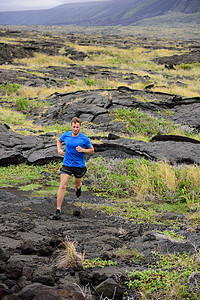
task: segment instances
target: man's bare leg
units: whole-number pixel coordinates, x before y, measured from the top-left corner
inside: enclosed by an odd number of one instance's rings
[[[70,175],[66,174],[61,174],[60,179],[60,184],[57,194],[57,209],[60,210],[61,210],[62,203],[64,198],[64,194],[70,177]]]

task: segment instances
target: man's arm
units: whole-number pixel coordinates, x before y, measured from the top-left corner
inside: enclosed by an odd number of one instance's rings
[[[65,156],[65,152],[61,149],[62,145],[62,142],[58,137],[57,142],[57,149],[59,154],[63,156]]]
[[[83,152],[87,154],[93,154],[94,152],[94,147],[92,146],[86,149],[83,148],[79,146],[75,148],[77,149],[76,150],[79,152]]]

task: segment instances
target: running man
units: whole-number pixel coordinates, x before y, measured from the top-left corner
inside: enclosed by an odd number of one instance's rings
[[[76,196],[79,197],[81,196],[82,179],[85,174],[87,170],[84,158],[85,154],[94,154],[94,148],[91,143],[87,136],[80,132],[81,126],[81,122],[79,118],[75,117],[71,121],[71,131],[65,132],[61,137],[57,139],[57,148],[60,155],[64,156],[62,168],[61,167],[60,185],[57,194],[57,209],[54,215],[53,214],[53,219],[56,220],[60,219],[61,215],[61,208],[63,201],[65,192],[70,176],[74,174],[74,183],[76,191]],[[65,152],[61,149],[63,141],[65,144]]]

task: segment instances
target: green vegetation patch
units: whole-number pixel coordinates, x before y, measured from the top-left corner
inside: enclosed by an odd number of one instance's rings
[[[15,93],[21,86],[21,85],[13,83],[14,84],[4,83],[0,85],[0,89],[1,89],[5,92],[6,96],[9,96]]]
[[[37,178],[38,180],[42,178],[43,178],[42,170],[43,171],[44,170],[44,166],[30,166],[25,164],[21,164],[16,166],[15,165],[11,165],[6,167],[1,167],[0,170],[0,178],[1,186],[7,186],[14,184],[14,185],[18,185],[23,182],[24,183],[28,183]]]
[[[5,167],[0,167],[0,187],[16,187],[20,190],[34,192],[35,196],[40,194],[44,195],[52,194],[52,190],[56,194],[59,182],[60,172],[59,173],[60,165],[56,163],[49,163],[51,164],[41,166],[37,166],[24,164],[16,165],[12,165]]]
[[[181,132],[178,125],[176,125],[169,121],[165,119],[161,118],[159,119],[149,114],[147,114],[141,111],[137,108],[135,109],[130,110],[124,109],[116,109],[114,112],[113,117],[114,117],[116,121],[121,121],[125,123],[126,125],[126,129],[129,134],[136,134],[134,135],[140,134],[145,136],[149,136],[161,134],[174,134],[178,132],[181,134]]]
[[[88,169],[87,178],[92,181],[91,189],[98,196],[110,198],[110,205],[101,205],[99,208],[111,214],[120,215],[136,222],[141,222],[145,221],[152,222],[164,222],[161,216],[164,211],[178,211],[185,214],[186,218],[190,218],[190,222],[197,225],[200,218],[199,212],[200,206],[200,166],[190,166],[184,165],[180,167],[172,166],[166,162],[151,162],[144,159],[128,159],[121,161],[117,159],[110,160],[100,156],[96,158],[91,158],[87,165]],[[190,212],[190,217],[188,215]]]
[[[176,233],[174,230],[166,230],[162,232],[163,235],[164,233],[164,235],[169,237],[173,239],[178,241],[182,241],[185,240],[185,237]]]
[[[130,260],[135,263],[138,263],[142,261],[144,257],[143,254],[139,253],[136,249],[131,247],[132,248],[127,248],[127,247],[125,244],[122,248],[118,248],[114,253],[115,254],[117,258],[119,258],[123,260]]]
[[[16,107],[17,110],[26,113],[31,113],[33,109],[38,108],[41,110],[46,108],[50,105],[49,104],[46,100],[42,100],[38,98],[33,99],[21,97],[20,97],[13,99],[15,103]]]
[[[155,0],[149,0],[149,2],[148,0],[146,4],[146,2],[141,4],[138,4],[135,8],[131,10],[122,17],[122,19],[131,18],[131,16],[138,12],[138,11],[142,9],[143,9],[146,5],[148,10],[148,7],[150,4],[155,2]]]
[[[190,275],[194,273],[199,271],[199,259],[198,255],[190,255],[186,253],[182,254],[177,253],[175,254],[163,255],[154,253],[156,257],[156,263],[147,269],[141,271],[134,269],[133,271],[128,273],[129,282],[127,281],[128,288],[140,291],[144,295],[145,299],[166,299],[164,300],[173,299],[191,299],[195,300],[199,299],[200,295],[199,289],[191,288],[188,281]]]
[[[87,86],[88,84],[89,87],[94,86],[98,83],[97,82],[95,79],[89,78],[84,78],[84,80]]]
[[[21,111],[25,111],[29,110],[30,104],[31,104],[30,100],[22,97],[19,98],[15,100],[15,104],[17,108],[17,110]]]
[[[144,199],[150,196],[158,198],[158,197],[169,202],[177,201],[186,202],[190,200],[195,202],[199,202],[200,170],[199,166],[186,166],[178,167],[169,165],[167,162],[152,162],[144,159],[140,160],[134,159],[127,159],[122,161],[117,159],[111,160],[99,156],[99,157],[90,160],[88,164],[89,171],[87,176],[92,180],[93,184],[92,189],[96,192],[105,192],[105,194],[117,197],[126,197],[135,196],[139,199]]]
[[[19,189],[19,190],[26,191],[32,191],[43,187],[39,184],[37,183],[34,184],[29,184],[24,186],[20,186]]]
[[[116,266],[117,264],[118,263],[111,260],[103,260],[98,257],[99,258],[95,258],[91,260],[88,259],[84,259],[83,265],[83,269],[93,268],[97,267],[104,268],[107,266]]]
[[[9,125],[23,125],[23,127],[26,122],[25,117],[26,116],[21,113],[17,112],[7,108],[1,108],[0,106],[0,121]]]

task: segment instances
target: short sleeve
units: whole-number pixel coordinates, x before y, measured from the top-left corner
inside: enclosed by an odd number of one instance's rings
[[[64,142],[67,135],[67,132],[63,133],[59,139],[60,139],[60,141]]]
[[[92,145],[89,138],[86,136],[85,139],[85,144],[86,148],[88,148],[92,146]]]

